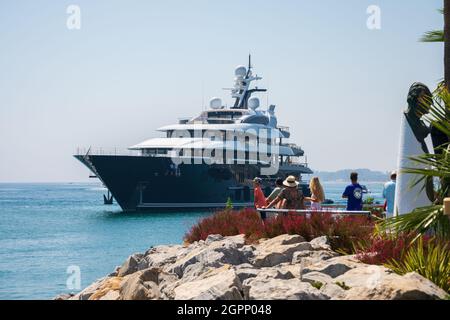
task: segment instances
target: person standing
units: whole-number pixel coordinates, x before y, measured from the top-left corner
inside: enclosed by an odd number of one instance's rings
[[[321,210],[321,205],[324,200],[325,200],[325,196],[323,188],[318,177],[313,177],[310,182],[309,188],[310,188],[311,193],[311,197],[305,197],[306,202],[307,201],[311,201],[311,209],[314,210]]]
[[[347,186],[342,196],[342,198],[347,199],[347,206],[346,210],[349,211],[360,211],[362,210],[363,202],[362,196],[363,194],[363,190],[362,186],[358,183],[358,173],[354,172],[352,172],[350,176],[351,184]]]
[[[261,188],[262,179],[258,177],[257,177],[253,179],[254,195],[254,205],[256,209],[264,208],[266,205],[266,199],[263,192]],[[266,212],[261,211],[260,213],[261,217],[264,221],[266,218]]]
[[[280,194],[283,189],[283,179],[279,178],[275,180],[275,187],[271,193],[266,199],[266,203],[270,203],[272,201]]]
[[[397,172],[393,171],[390,176],[390,181],[385,183],[383,189],[383,198],[386,199],[386,213],[387,217],[392,217],[394,212],[395,194],[396,184]]]
[[[293,210],[298,209],[305,209],[304,202],[304,196],[302,191],[298,187],[299,183],[294,176],[290,176],[283,181],[283,186],[286,186],[275,199],[271,201],[267,208],[271,208],[272,207],[280,202],[282,203],[282,209],[289,209]]]
[[[261,188],[262,179],[258,177],[257,177],[253,179],[254,195],[254,204],[256,209],[266,206],[266,199],[263,192]]]

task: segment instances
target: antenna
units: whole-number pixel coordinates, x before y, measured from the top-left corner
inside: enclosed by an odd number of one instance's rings
[[[206,108],[205,103],[204,99],[205,101],[204,88],[204,80],[202,80],[201,84],[202,100],[202,110],[203,112]]]
[[[251,55],[249,52],[249,59],[248,66],[248,70],[251,70],[252,67],[251,62]]]

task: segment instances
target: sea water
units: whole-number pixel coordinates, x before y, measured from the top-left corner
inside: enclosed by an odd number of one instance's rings
[[[205,212],[182,212],[139,214],[124,214],[117,205],[107,206],[103,205],[103,196],[105,189],[98,183],[32,184],[10,184],[0,183],[0,299],[50,299],[59,294],[79,291],[76,286],[85,287],[97,279],[109,274],[131,254],[135,252],[143,252],[152,246],[162,244],[180,244],[185,233],[200,219],[211,213]],[[327,198],[342,204],[341,193],[345,187],[345,183],[324,183]],[[375,200],[382,202],[381,196],[382,184],[374,183],[367,186]],[[74,274],[79,277],[80,283],[70,281]]]

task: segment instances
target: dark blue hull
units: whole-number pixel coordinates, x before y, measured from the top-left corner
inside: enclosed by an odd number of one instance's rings
[[[253,192],[251,188],[251,182],[253,178],[259,175],[260,169],[257,165],[218,165],[196,164],[180,164],[177,169],[173,168],[171,159],[166,157],[119,156],[107,155],[91,155],[87,156],[76,155],[75,157],[88,167],[104,184],[110,191],[114,198],[124,211],[181,209],[201,209],[224,208],[229,198],[235,208],[253,206]],[[271,178],[284,177],[295,172],[280,172]],[[265,193],[269,193],[273,184],[268,180],[264,188]]]

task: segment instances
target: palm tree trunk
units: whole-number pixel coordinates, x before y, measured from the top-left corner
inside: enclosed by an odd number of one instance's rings
[[[444,39],[445,43],[444,56],[444,73],[445,71],[444,78],[446,87],[450,92],[450,0],[444,0]]]

